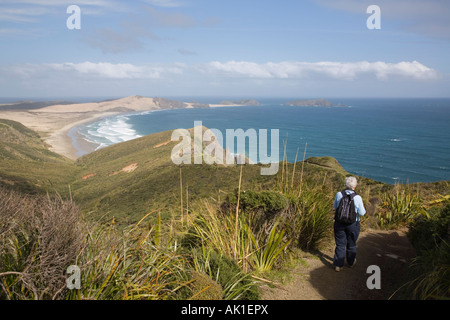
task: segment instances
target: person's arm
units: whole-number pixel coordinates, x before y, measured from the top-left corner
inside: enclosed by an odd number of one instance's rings
[[[334,204],[334,210],[336,210],[337,209],[342,198],[342,196],[341,192],[338,192],[335,197]]]
[[[360,216],[364,216],[366,213],[365,207],[364,206],[363,201],[361,196],[358,195],[354,197],[354,202],[356,211]]]

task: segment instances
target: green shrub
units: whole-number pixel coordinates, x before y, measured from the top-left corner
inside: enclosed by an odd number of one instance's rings
[[[285,231],[284,229],[277,233],[277,225],[274,225],[268,236],[263,239],[259,245],[259,243],[255,243],[257,250],[253,256],[252,254],[254,268],[256,272],[263,273],[271,270],[273,266],[278,260],[279,257],[283,252],[290,244],[291,240],[284,241],[284,237]]]
[[[224,290],[224,298],[231,300],[258,300],[260,297],[258,288],[250,276],[250,275],[244,273],[234,261],[219,254],[214,251],[211,254],[209,263],[213,278],[217,278],[218,284],[219,282]]]
[[[220,284],[211,279],[208,275],[202,272],[193,272],[191,280],[193,280],[189,286],[192,292],[192,296],[188,299],[195,300],[222,300],[223,296],[222,288]]]
[[[259,299],[259,291],[255,281],[253,281],[251,275],[244,273],[234,260],[228,258],[214,250],[204,247],[199,248],[191,248],[190,254],[192,267],[197,273],[205,273],[222,287],[223,293],[223,299],[228,300],[255,300]]]
[[[442,208],[432,208],[428,213],[430,217],[422,216],[417,217],[409,226],[408,237],[413,245],[418,251],[422,251],[434,249],[436,246],[440,246],[443,241],[449,238],[450,222],[450,204],[449,204]]]
[[[259,210],[263,211],[267,215],[271,215],[277,213],[286,208],[288,202],[285,196],[279,192],[273,191],[265,191],[243,190],[240,195],[239,204],[241,210],[254,212]],[[227,197],[226,204],[235,206],[237,205],[238,191],[236,190],[234,195]]]
[[[320,244],[330,233],[332,222],[331,210],[332,206],[332,200],[329,194],[324,192],[320,187],[312,187],[305,184],[301,194],[291,192],[285,195],[289,200],[289,205],[286,211],[277,218],[277,223],[286,230],[286,238],[291,239],[297,239],[297,246],[304,250],[316,249]]]
[[[420,276],[411,283],[414,287],[413,294],[415,298],[426,299],[450,299],[450,267],[449,263],[450,259],[450,204],[448,204],[441,208],[433,208],[429,213],[429,217],[418,217],[411,223],[408,235],[418,254],[414,261],[414,264]]]

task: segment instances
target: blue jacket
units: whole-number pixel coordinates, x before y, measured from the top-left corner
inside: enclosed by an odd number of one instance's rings
[[[361,196],[357,195],[353,198],[356,212],[359,215],[356,217],[357,221],[361,221],[359,216],[361,216],[365,215],[366,211]],[[343,196],[342,196],[341,192],[338,192],[335,197],[334,204],[334,209],[335,211],[338,207],[340,202]],[[346,194],[350,194],[355,193],[353,190],[345,190]]]

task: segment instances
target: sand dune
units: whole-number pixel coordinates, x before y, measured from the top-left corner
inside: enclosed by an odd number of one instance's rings
[[[154,98],[150,98],[138,96],[133,96],[120,99],[102,102],[86,103],[66,105],[55,105],[42,108],[34,110],[30,110],[30,112],[37,113],[61,113],[100,112],[107,112],[113,110],[120,110],[118,109],[134,111],[158,110],[162,108],[156,103]]]

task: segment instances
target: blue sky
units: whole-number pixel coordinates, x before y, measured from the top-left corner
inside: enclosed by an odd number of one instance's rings
[[[138,0],[134,1],[100,0],[0,0],[0,98],[77,97],[120,97],[132,95],[156,96],[285,97],[313,98],[326,97],[450,97],[450,23],[450,1],[444,0],[370,0],[258,0]],[[369,30],[366,25],[368,17],[367,6],[377,4],[381,10],[381,30]],[[81,10],[81,30],[69,30],[65,24],[70,15],[66,11],[69,5],[77,5]]]

